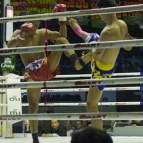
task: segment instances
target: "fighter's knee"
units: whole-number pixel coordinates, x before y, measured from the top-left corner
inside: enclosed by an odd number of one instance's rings
[[[83,68],[79,62],[78,60],[76,61],[74,66],[76,70],[81,70]]]
[[[85,62],[83,61],[82,57],[78,57],[77,54],[73,53],[75,54],[73,54],[69,57],[71,61],[76,69],[76,70],[80,70],[85,66]]]
[[[98,103],[94,103],[88,102],[86,104],[86,108],[87,112],[98,112]]]
[[[57,39],[55,43],[56,44],[66,44],[68,42],[66,38],[62,37],[61,37]]]
[[[32,113],[37,113],[38,109],[38,104],[29,104],[29,112]]]

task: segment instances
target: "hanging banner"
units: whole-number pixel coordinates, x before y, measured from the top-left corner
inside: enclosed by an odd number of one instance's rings
[[[135,11],[133,12],[126,12],[121,15],[123,15],[123,19],[126,23],[128,25],[135,25],[137,20],[140,18],[138,17],[142,17],[143,11]],[[143,0],[125,0],[123,4],[124,6],[131,5],[143,4]]]
[[[51,13],[55,11],[53,9],[55,4],[57,4],[57,0],[31,0],[33,1],[29,0],[26,0],[26,10],[27,12],[32,11],[37,11],[39,13]]]
[[[10,0],[10,5],[13,6],[14,12],[14,16],[21,16],[26,14],[26,0]]]
[[[54,8],[55,4],[66,4],[68,12],[69,11],[79,10],[88,9],[93,9],[97,8],[96,5],[96,1],[94,0],[11,0],[11,6],[15,7],[14,8],[14,15],[16,16],[25,15],[26,13],[27,12],[32,11],[36,11],[39,13],[52,13]],[[103,28],[105,25],[105,23],[100,19],[99,15],[94,15],[90,16],[87,16],[75,17],[78,21],[80,25],[87,26],[91,25],[91,27],[99,28]],[[123,19],[127,24],[128,25],[135,25],[136,23],[136,19],[142,15],[143,13],[143,11],[139,11],[137,12],[133,12],[117,13],[118,20],[119,19]],[[123,6],[130,5],[143,4],[143,0],[126,0],[124,1],[120,0],[116,0],[117,6]]]
[[[32,11],[37,11],[39,13],[50,13],[54,12],[53,8],[56,3],[57,5],[57,0],[10,0],[10,5],[14,7],[14,14],[15,16],[19,16],[26,15],[27,12]]]

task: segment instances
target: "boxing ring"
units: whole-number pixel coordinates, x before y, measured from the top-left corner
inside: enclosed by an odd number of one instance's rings
[[[24,78],[21,76],[9,74],[8,76],[0,76],[0,93],[3,98],[6,98],[6,95],[10,95],[10,93],[15,92],[20,93],[25,93],[27,88],[39,87],[43,88],[44,87],[48,87],[48,92],[84,92],[88,91],[88,88],[83,88],[91,85],[110,85],[139,84],[143,83],[143,72],[138,72],[136,73],[117,73],[113,74],[113,78],[109,79],[89,79],[90,75],[60,75],[56,76],[54,80],[45,82],[46,81],[36,82],[20,82],[20,80]],[[0,108],[3,108],[3,111],[0,116],[0,119],[3,123],[3,132],[9,131],[9,137],[5,136],[1,137],[0,141],[4,143],[17,143],[22,142],[31,143],[32,139],[30,134],[27,134],[27,137],[24,137],[23,134],[19,135],[12,135],[11,125],[9,130],[4,128],[6,121],[12,124],[22,120],[31,120],[35,119],[44,120],[50,120],[54,119],[61,120],[88,120],[92,119],[113,120],[142,120],[143,116],[143,112],[128,112],[122,113],[114,112],[88,113],[63,113],[41,114],[23,114],[19,111],[10,111],[10,108],[12,108],[12,105],[19,103],[17,106],[28,106],[28,103],[23,104],[19,102],[21,102],[21,97],[12,96],[8,98],[12,101],[16,102],[6,102],[6,99],[0,99]],[[119,12],[139,11],[143,9],[143,4],[138,5],[128,6],[122,6],[110,8],[93,9],[68,12],[57,13],[34,15],[22,16],[10,18],[0,18],[0,23],[13,22],[32,20],[55,19],[64,16],[69,17],[85,15],[90,15],[110,13]],[[113,41],[93,43],[84,43],[56,45],[52,46],[48,46],[48,51],[56,51],[73,50],[90,49],[97,48],[95,49],[104,48],[122,47],[129,46],[137,47],[143,45],[143,39],[138,39],[130,41],[130,40]],[[18,48],[0,49],[0,55],[6,55],[17,54],[39,52],[45,52],[45,48],[44,44],[43,46],[38,46],[24,47]],[[116,137],[112,136],[114,143],[143,143],[143,137]],[[139,101],[134,102],[99,102],[99,106],[105,106],[138,105],[143,105],[143,102]],[[70,143],[71,137],[66,137],[54,138],[56,137],[48,138],[39,138],[39,139],[41,143],[45,143],[49,142],[58,143],[60,142],[65,143]],[[134,90],[138,90],[143,91],[143,86],[133,86],[131,87],[109,87],[104,89],[104,91],[113,91]],[[69,106],[71,107],[86,106],[86,103],[81,102],[77,103],[49,103],[48,101],[47,106]],[[72,80],[72,78],[88,78],[86,79],[80,79]],[[45,92],[47,89],[41,89],[41,92]],[[40,103],[39,106],[45,106],[44,103]],[[68,78],[68,80],[62,80],[62,78]],[[61,80],[56,80],[57,78],[61,78]],[[52,89],[53,87],[57,87],[57,89]],[[66,89],[65,87],[71,87]],[[9,114],[12,112],[14,114]],[[78,88],[81,86],[82,88]],[[5,109],[8,108],[8,110]]]

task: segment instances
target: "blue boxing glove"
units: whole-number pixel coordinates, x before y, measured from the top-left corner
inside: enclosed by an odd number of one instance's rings
[[[99,39],[99,35],[96,33],[89,33],[91,34],[87,36],[85,40],[85,43],[89,43],[93,41],[98,41]]]

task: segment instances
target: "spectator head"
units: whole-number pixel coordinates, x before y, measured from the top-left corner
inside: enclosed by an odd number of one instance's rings
[[[88,126],[88,122],[89,121],[85,120],[80,121],[82,122],[82,127],[84,127]]]
[[[107,133],[106,135],[106,132],[99,129],[98,129],[91,127],[86,127],[84,128],[83,128],[79,130],[72,133],[72,136],[71,143],[113,143],[112,139],[111,138]]]
[[[111,128],[113,128],[113,127],[115,123],[115,121],[113,120],[111,120],[110,123]]]
[[[57,129],[58,128],[60,124],[58,120],[51,120],[51,125],[52,129]]]
[[[65,122],[65,127],[67,132],[68,131],[72,129],[72,121],[68,120]]]
[[[47,112],[54,113],[54,106],[49,106],[49,111]]]
[[[78,129],[82,128],[82,124],[80,120],[79,119],[76,123],[76,128]]]

